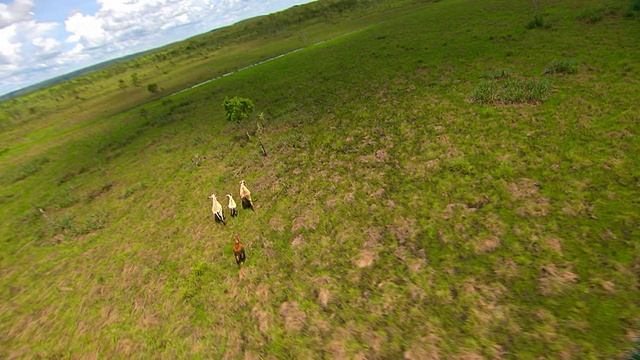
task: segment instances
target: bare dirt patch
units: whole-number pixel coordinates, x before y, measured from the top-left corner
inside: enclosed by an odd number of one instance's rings
[[[363,247],[369,249],[373,249],[382,246],[383,233],[383,229],[378,227],[371,227],[369,228],[363,228],[362,231],[364,235]]]
[[[441,360],[440,351],[437,345],[441,340],[439,337],[433,334],[430,334],[426,336],[421,338],[413,343],[408,350],[404,352],[403,357],[406,360]]]
[[[547,237],[542,240],[542,244],[544,248],[552,250],[562,255],[562,251],[561,240],[557,238],[553,237]]]
[[[525,178],[521,178],[517,183],[511,183],[507,185],[507,189],[509,194],[519,199],[529,198],[534,196],[538,194],[539,190],[539,185],[536,181],[529,179]]]
[[[474,247],[476,254],[482,254],[491,252],[495,250],[499,246],[501,242],[499,238],[495,236],[490,236],[486,237],[478,238],[474,240]]]
[[[300,234],[293,239],[291,243],[291,246],[295,248],[305,244],[306,243],[304,237],[304,235]]]
[[[273,323],[273,319],[270,313],[265,310],[259,308],[257,304],[252,308],[252,315],[258,322],[260,332],[265,336],[271,328]]]
[[[377,253],[373,251],[368,249],[365,249],[361,251],[360,255],[356,260],[355,258],[354,263],[357,267],[361,268],[364,268],[372,266],[374,262],[378,259],[378,255]]]
[[[307,317],[305,312],[301,310],[297,302],[292,301],[282,303],[280,308],[279,313],[284,319],[285,323],[285,328],[290,331],[298,331],[303,329],[306,323]]]
[[[285,221],[281,216],[277,215],[276,215],[269,219],[269,225],[275,230],[279,232],[280,232],[284,231],[285,225]]]
[[[529,216],[534,217],[540,217],[548,215],[550,206],[550,199],[543,197],[538,197],[524,200],[524,204],[516,209],[516,213],[521,216],[525,217]]]
[[[326,288],[321,288],[321,289],[317,291],[317,297],[318,301],[323,308],[326,309],[332,297],[330,291]]]
[[[390,231],[398,242],[398,243],[402,244],[409,240],[413,239],[417,234],[417,228],[418,230],[417,222],[414,218],[396,217],[393,224],[389,228]]]
[[[291,232],[294,233],[303,228],[307,228],[310,229],[315,230],[318,223],[320,219],[318,215],[310,209],[304,211],[301,215],[295,218],[292,225]]]

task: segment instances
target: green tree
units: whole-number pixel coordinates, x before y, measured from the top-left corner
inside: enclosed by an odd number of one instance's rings
[[[242,126],[249,141],[251,141],[250,135],[243,122],[254,110],[254,104],[249,98],[235,97],[232,98],[226,97],[222,104],[225,111],[225,116],[228,121],[236,122]],[[257,133],[257,137],[260,144],[263,155],[267,157],[267,154],[260,137],[262,133],[262,126],[263,114],[260,114]]]
[[[147,89],[147,90],[153,94],[157,94],[159,89],[157,84],[156,83],[155,83],[148,84]]]
[[[249,98],[235,97],[232,98],[226,97],[222,104],[225,110],[225,115],[227,120],[235,122],[242,125],[242,121],[246,119],[253,112],[254,106],[253,102]]]
[[[130,77],[131,77],[132,84],[137,87],[141,85],[140,84],[139,78],[137,73],[132,73]]]

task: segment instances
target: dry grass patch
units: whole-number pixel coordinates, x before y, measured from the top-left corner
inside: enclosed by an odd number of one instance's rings
[[[558,254],[562,254],[562,251],[561,240],[555,237],[545,237],[541,242],[542,246],[546,249],[549,249],[558,253]]]
[[[580,216],[584,216],[586,215],[592,218],[598,218],[594,214],[595,206],[584,201],[580,200],[574,200],[568,201],[564,201],[562,206],[562,210],[566,215],[574,217]]]
[[[280,308],[279,313],[284,319],[284,324],[285,328],[289,331],[299,331],[303,329],[305,325],[307,320],[307,316],[305,312],[301,309],[296,301],[289,301],[281,304]]]
[[[372,266],[374,262],[378,259],[378,254],[375,252],[371,250],[367,249],[363,249],[360,253],[359,257],[353,261],[355,265],[359,268],[364,268]]]
[[[324,309],[326,309],[328,305],[331,300],[332,296],[330,292],[327,288],[320,288],[317,292],[317,299],[320,304],[323,308]]]
[[[521,206],[516,209],[516,213],[521,216],[525,217],[529,216],[534,217],[540,217],[548,215],[550,206],[550,199],[543,197],[537,197],[539,198],[527,199],[525,200],[522,206]]]
[[[498,237],[494,236],[490,236],[486,237],[474,238],[473,243],[474,249],[476,254],[482,254],[489,253],[493,251],[499,247],[501,241]]]
[[[563,291],[569,285],[577,282],[579,278],[578,275],[571,271],[571,266],[570,264],[559,266],[555,264],[550,264],[541,267],[541,275],[539,279],[540,283],[540,290],[543,295],[548,296],[557,294]]]
[[[486,357],[471,350],[464,350],[462,353],[458,354],[451,359],[458,360],[484,360],[487,358]]]
[[[511,183],[507,185],[507,189],[509,193],[516,198],[521,199],[529,198],[534,196],[538,194],[539,190],[539,183],[533,180],[525,178],[521,178],[517,183]]]
[[[362,232],[364,235],[364,240],[362,245],[364,248],[371,249],[377,248],[383,245],[382,241],[383,237],[383,229],[379,227],[372,227],[368,228],[362,228]]]
[[[307,209],[299,216],[294,219],[292,225],[291,232],[294,233],[298,231],[303,228],[307,228],[310,229],[315,230],[318,223],[320,219],[319,215],[311,209]]]
[[[511,183],[507,185],[507,190],[509,194],[515,198],[523,201],[521,205],[516,210],[517,214],[524,217],[539,217],[548,215],[550,206],[550,200],[547,198],[539,195],[539,191],[540,187],[539,183],[533,180],[525,178],[521,178],[517,183]]]
[[[463,217],[467,214],[475,212],[478,209],[470,207],[466,204],[462,203],[449,203],[442,212],[441,216],[443,220],[448,220],[455,216],[459,215],[459,216]]]
[[[442,359],[441,355],[441,351],[437,345],[442,341],[437,335],[433,334],[429,334],[415,341],[410,345],[409,349],[404,352],[403,357],[406,360],[438,360]]]
[[[519,276],[520,271],[516,263],[510,259],[498,261],[494,266],[495,270],[494,271],[498,276],[502,278],[509,279]]]
[[[281,216],[276,214],[276,215],[269,219],[269,224],[275,231],[280,232],[284,231],[285,226],[286,222]]]
[[[275,320],[270,312],[262,309],[255,303],[251,311],[253,317],[257,320],[258,324],[258,328],[261,333],[266,336],[273,325]]]
[[[291,246],[294,248],[304,245],[306,242],[303,234],[300,234],[294,238],[291,242]]]
[[[390,230],[393,235],[398,242],[398,243],[402,244],[409,240],[414,239],[418,232],[419,227],[417,223],[416,219],[412,218],[402,217],[396,217],[392,225],[390,225]]]
[[[337,195],[329,195],[325,201],[325,206],[330,210],[335,210],[336,206],[338,205],[340,201]]]

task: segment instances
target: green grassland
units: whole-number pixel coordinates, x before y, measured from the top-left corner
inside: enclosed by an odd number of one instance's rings
[[[55,105],[56,91],[45,90],[1,104],[5,110],[0,137],[0,275],[0,358],[12,358],[437,359],[624,359],[640,338],[640,143],[637,138],[640,128],[640,16],[629,0],[505,1],[444,0],[436,2],[382,2],[363,8],[353,1],[344,9],[318,10],[301,22],[290,21],[270,32],[251,32],[267,22],[264,17],[205,35],[191,49],[218,53],[197,60],[159,48],[178,74],[193,74],[161,80],[148,53],[137,68],[122,64],[124,76],[137,72],[145,83],[157,82],[166,93],[152,96],[146,89],[120,88],[109,67],[94,76],[84,95],[68,94]],[[225,226],[214,222],[209,195],[237,194],[241,178],[251,190],[257,211],[242,211]],[[221,104],[226,96],[249,97],[257,107],[243,127],[226,121]],[[299,51],[175,95],[152,101],[170,92],[301,46],[300,33],[307,44]],[[236,233],[247,248],[247,263],[239,271],[231,251]],[[244,129],[254,130],[260,112],[265,117],[261,139],[270,155],[263,157],[255,136],[248,140]],[[202,39],[234,32],[234,40],[217,49]]]

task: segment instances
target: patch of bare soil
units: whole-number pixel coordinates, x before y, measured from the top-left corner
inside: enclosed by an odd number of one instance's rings
[[[398,217],[394,219],[394,223],[391,225],[389,229],[394,236],[398,243],[402,244],[409,240],[413,239],[417,234],[417,228],[418,230],[417,222],[414,218]]]
[[[267,311],[260,308],[257,303],[252,309],[252,315],[258,322],[260,332],[265,336],[272,327],[273,323],[273,319],[271,314]]]
[[[279,215],[275,215],[270,219],[269,220],[269,225],[275,230],[279,232],[285,231],[284,230],[285,224],[285,220],[280,216]]]
[[[474,239],[474,248],[476,254],[482,254],[491,252],[495,250],[499,246],[501,242],[499,238],[495,236],[490,236]]]
[[[307,228],[310,229],[315,230],[318,223],[320,219],[318,215],[313,210],[309,209],[304,211],[301,215],[295,218],[292,225],[291,232],[294,233],[303,228]]]
[[[507,189],[510,194],[515,197],[521,199],[532,197],[538,194],[539,190],[539,185],[536,181],[529,179],[525,178],[521,178],[517,183],[511,183],[507,185]]]
[[[363,235],[364,233],[363,247],[369,249],[373,249],[382,246],[383,229],[378,227],[372,227],[368,228],[361,228]]]
[[[331,300],[332,296],[330,292],[327,288],[321,288],[321,289],[317,291],[317,297],[318,301],[323,308],[326,309],[328,305]]]
[[[523,201],[521,205],[516,209],[516,213],[521,216],[525,217],[529,216],[534,217],[546,216],[548,214],[550,206],[550,200],[547,198],[540,195],[539,190],[540,186],[539,183],[533,180],[525,178],[521,178],[517,183],[511,183],[507,185],[507,192],[515,198]]]
[[[416,341],[410,346],[408,350],[404,352],[403,357],[406,360],[437,360],[441,359],[440,350],[437,345],[441,340],[439,337],[433,334],[428,335],[423,337]]]
[[[478,209],[470,207],[466,204],[462,203],[451,203],[446,206],[441,215],[442,219],[448,220],[457,215],[464,216],[469,213],[473,213]]]
[[[544,248],[552,250],[562,255],[562,251],[561,240],[557,238],[553,237],[547,237],[542,240],[542,244]]]
[[[526,199],[523,205],[517,208],[516,211],[517,214],[524,217],[528,216],[535,217],[539,217],[548,215],[550,206],[550,200],[547,198],[539,196],[541,197]]]
[[[376,150],[374,153],[367,155],[363,155],[359,156],[359,162],[362,163],[386,163],[389,158],[387,151],[383,149],[378,149],[380,150]]]
[[[303,329],[306,323],[307,318],[306,314],[299,306],[295,301],[283,302],[280,308],[279,313],[284,319],[285,324],[285,328],[290,331],[298,331]]]
[[[363,249],[362,251],[361,249],[360,255],[356,260],[355,258],[354,263],[357,267],[361,268],[364,268],[372,266],[374,262],[378,259],[378,254],[375,252],[371,250],[367,249]]]
[[[291,246],[295,248],[305,244],[306,243],[304,237],[304,235],[300,234],[294,238],[291,243]]]

